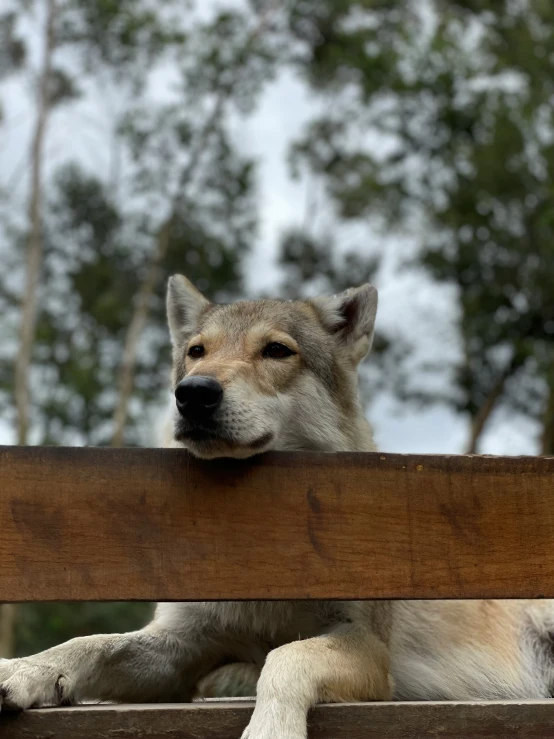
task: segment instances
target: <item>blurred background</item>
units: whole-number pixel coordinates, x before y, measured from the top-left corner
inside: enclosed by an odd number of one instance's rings
[[[211,298],[310,295],[372,280],[381,291],[375,351],[362,370],[362,392],[380,449],[400,452],[554,454],[554,2],[545,0],[0,0],[0,444],[153,445],[160,412],[168,401],[169,346],[163,309],[166,276],[183,271]],[[1,606],[0,655],[26,654],[79,634],[135,628],[148,618],[149,604],[83,604]]]

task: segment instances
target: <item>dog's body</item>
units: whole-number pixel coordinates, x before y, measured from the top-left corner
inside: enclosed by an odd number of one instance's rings
[[[417,700],[527,698],[549,698],[554,679],[551,632],[554,628],[554,601],[414,602],[272,602],[159,604],[153,622],[138,632],[77,638],[33,657],[0,661],[0,694],[6,707],[17,708],[90,699],[132,702],[187,701],[198,691],[202,695],[252,693],[259,673],[256,709],[244,736],[250,739],[304,739],[307,709],[318,701],[406,699]],[[268,450],[374,451],[373,436],[357,399],[357,366],[371,346],[376,308],[376,291],[368,285],[341,295],[302,302],[256,301],[218,307],[211,304],[180,276],[171,279],[168,294],[168,314],[173,346],[173,382],[177,403],[166,437],[166,446],[185,446],[204,459],[219,456],[245,457]]]

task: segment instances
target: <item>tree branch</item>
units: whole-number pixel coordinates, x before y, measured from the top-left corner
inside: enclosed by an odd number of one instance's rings
[[[554,456],[554,368],[553,366],[547,376],[548,386],[548,395],[543,416],[543,425],[541,437],[541,455]]]
[[[167,252],[173,226],[180,208],[187,197],[187,189],[196,172],[211,135],[223,113],[225,104],[234,91],[235,80],[220,91],[213,109],[198,135],[188,163],[180,175],[177,190],[172,201],[169,215],[160,227],[157,233],[150,266],[140,288],[133,315],[126,334],[122,361],[120,365],[118,387],[118,400],[113,419],[113,431],[111,446],[118,447],[123,445],[129,405],[134,387],[134,378],[140,338],[148,319],[151,299],[157,287],[161,272],[160,266]],[[265,28],[269,20],[270,12],[276,9],[273,5],[263,13],[258,24],[249,37],[244,47],[243,53]]]
[[[466,452],[468,454],[473,454],[477,453],[479,441],[491,416],[504,392],[506,383],[522,364],[522,359],[515,356],[512,360],[498,377],[493,385],[484,401],[472,419],[470,436]]]
[[[42,231],[42,176],[43,156],[47,125],[51,107],[49,96],[52,70],[52,59],[55,46],[55,34],[56,0],[47,0],[47,12],[45,33],[43,62],[38,84],[38,107],[31,152],[31,178],[28,210],[29,232],[27,239],[25,285],[21,305],[21,321],[19,335],[19,345],[15,363],[14,392],[16,408],[16,444],[23,445],[27,443],[29,424],[29,405],[30,401],[29,380],[32,351],[35,338],[38,308],[38,289],[43,256]]]
[[[224,91],[218,98],[213,110],[198,136],[188,164],[181,173],[176,193],[172,200],[170,213],[157,232],[150,265],[143,282],[140,287],[134,311],[126,333],[122,360],[119,371],[118,392],[118,400],[113,419],[113,431],[111,447],[123,446],[125,427],[128,415],[128,408],[134,385],[134,377],[140,338],[148,319],[151,299],[157,287],[161,272],[161,264],[167,253],[172,231],[180,206],[186,198],[186,190],[200,162],[201,156],[206,147],[209,138],[222,114],[224,103],[231,92]]]

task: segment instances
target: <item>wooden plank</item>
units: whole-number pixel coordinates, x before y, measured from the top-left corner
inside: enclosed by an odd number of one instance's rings
[[[309,716],[309,739],[470,739],[546,738],[554,736],[554,700],[528,702],[343,704],[319,706]],[[252,711],[250,703],[222,703],[215,705],[166,705],[77,707],[33,710],[18,715],[2,714],[0,721],[0,733],[11,739],[103,739],[110,737],[122,739],[239,739]]]
[[[224,460],[202,464],[179,450],[129,450],[3,447],[0,456],[0,601],[59,600],[184,600],[264,598],[461,598],[554,597],[554,458],[512,458],[409,456],[381,454],[274,454],[243,462]]]

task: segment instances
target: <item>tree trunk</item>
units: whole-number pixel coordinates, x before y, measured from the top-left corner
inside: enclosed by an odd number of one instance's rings
[[[472,417],[470,436],[467,448],[465,453],[470,454],[476,454],[478,450],[478,444],[487,424],[503,393],[507,381],[521,365],[521,360],[514,358],[497,379],[483,403],[473,418]]]
[[[10,658],[14,656],[15,640],[15,623],[16,605],[12,604],[2,604],[0,607],[0,658]]]
[[[56,0],[47,0],[43,59],[38,81],[36,119],[31,148],[31,173],[28,209],[28,233],[25,260],[25,282],[21,305],[21,314],[17,355],[14,364],[14,395],[16,410],[16,444],[24,445],[28,442],[30,394],[30,375],[32,352],[35,339],[38,307],[38,293],[43,254],[42,231],[42,176],[44,148],[48,121],[50,112],[50,92],[52,69],[52,59],[55,47],[55,32]],[[0,657],[13,657],[15,645],[15,635],[14,631],[17,608],[15,604],[3,604],[0,608]]]
[[[119,391],[118,400],[113,419],[114,428],[111,445],[115,447],[123,446],[125,426],[127,421],[129,403],[133,390],[136,361],[140,337],[148,319],[150,299],[156,288],[161,270],[160,265],[165,255],[178,209],[186,197],[186,189],[194,175],[209,139],[223,113],[224,105],[233,92],[236,80],[233,80],[221,90],[214,108],[198,136],[188,164],[179,178],[178,191],[173,200],[170,214],[158,232],[152,260],[144,281],[139,290],[139,294],[135,308],[125,339],[123,358],[120,367],[118,387]],[[272,15],[280,6],[279,0],[274,0],[261,15],[258,23],[249,37],[242,51],[246,53],[250,44],[264,31]]]
[[[133,389],[135,368],[139,341],[147,321],[150,307],[150,301],[159,281],[161,271],[160,266],[167,252],[173,218],[169,217],[159,230],[151,262],[144,280],[140,288],[135,307],[126,335],[119,377],[118,400],[113,419],[114,429],[111,443],[111,447],[119,447],[123,445],[125,428],[128,412],[128,408]]]
[[[36,330],[39,282],[43,256],[42,233],[42,175],[43,155],[47,125],[50,111],[49,91],[51,82],[52,58],[55,45],[54,28],[56,9],[55,0],[47,0],[47,12],[44,43],[44,53],[42,67],[38,81],[37,114],[31,152],[31,178],[28,210],[29,230],[26,251],[26,264],[25,283],[21,306],[21,318],[18,350],[15,362],[14,392],[17,418],[16,425],[16,444],[23,445],[27,443],[29,426],[30,380],[31,359]]]
[[[554,371],[550,373],[548,385],[548,394],[543,419],[543,425],[541,437],[541,455],[554,456]]]
[[[170,214],[158,231],[151,262],[139,292],[132,317],[126,334],[123,355],[119,371],[118,400],[113,419],[112,447],[123,446],[125,429],[128,416],[128,408],[134,385],[134,375],[140,338],[147,322],[152,295],[157,288],[161,272],[160,266],[167,252],[172,228],[176,218],[178,209],[186,195],[186,188],[193,177],[209,138],[222,114],[224,103],[230,92],[225,90],[219,97],[214,109],[205,124],[198,138],[189,162],[179,179],[178,191],[173,200]]]

